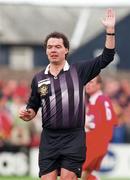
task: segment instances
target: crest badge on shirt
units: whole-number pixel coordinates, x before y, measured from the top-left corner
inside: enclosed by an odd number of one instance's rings
[[[38,82],[38,90],[40,94],[40,96],[46,96],[48,94],[49,90],[50,80],[49,79],[45,79]]]
[[[44,84],[42,84],[39,88],[39,92],[41,96],[44,96],[48,94],[48,85]]]

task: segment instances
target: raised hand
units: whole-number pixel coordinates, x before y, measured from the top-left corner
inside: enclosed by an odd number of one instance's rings
[[[102,22],[106,29],[109,28],[114,28],[115,26],[115,11],[112,9],[108,9],[107,8],[105,17],[106,18],[102,19]]]

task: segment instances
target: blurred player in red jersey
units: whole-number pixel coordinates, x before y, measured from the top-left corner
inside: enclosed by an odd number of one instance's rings
[[[85,87],[86,94],[89,96],[87,105],[86,110],[86,120],[85,124],[86,136],[87,136],[86,141],[87,152],[86,153],[86,160],[83,165],[82,178],[82,180],[97,180],[99,179],[95,176],[91,174],[95,170],[99,170],[101,162],[106,153],[107,153],[108,145],[112,137],[113,132],[113,128],[117,123],[117,118],[112,106],[111,101],[108,97],[103,94],[102,89],[102,80],[100,76],[97,76],[88,83]]]

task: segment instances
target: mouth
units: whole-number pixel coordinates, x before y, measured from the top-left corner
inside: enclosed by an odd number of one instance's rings
[[[52,59],[55,59],[59,56],[54,54],[50,56]]]

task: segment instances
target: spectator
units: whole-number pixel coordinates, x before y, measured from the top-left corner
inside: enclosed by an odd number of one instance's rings
[[[8,143],[9,142],[12,128],[12,121],[11,114],[6,105],[7,99],[3,94],[4,93],[0,92],[0,141],[1,145],[3,144],[4,146],[4,143]]]
[[[86,160],[83,165],[82,180],[97,180],[97,178],[91,173],[95,170],[99,170],[101,162],[103,158],[107,152],[108,145],[112,138],[114,125],[115,126],[117,123],[117,118],[112,106],[111,102],[109,98],[109,97],[104,95],[101,89],[102,87],[102,81],[100,76],[97,76],[86,85],[85,88],[87,95],[89,96],[89,100],[87,105],[86,106],[86,121],[85,125],[86,133],[86,145],[87,149],[86,154]]]

